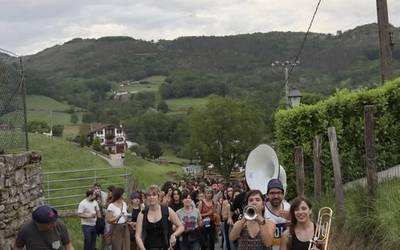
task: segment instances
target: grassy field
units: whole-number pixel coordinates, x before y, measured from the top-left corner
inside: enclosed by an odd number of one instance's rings
[[[124,86],[117,86],[117,90],[120,91],[139,91],[137,92],[144,91],[158,91],[160,86],[165,80],[166,76],[151,76],[138,81],[135,81],[133,84]],[[140,84],[139,82],[149,82],[145,84]]]
[[[38,109],[42,110],[46,110],[51,111],[49,110],[58,111],[66,111],[70,109],[70,105],[59,102],[49,97],[36,95],[29,95],[26,97],[27,105],[27,109],[30,110],[38,110]]]
[[[27,115],[28,121],[42,121],[46,122],[50,124],[52,118],[53,124],[62,125],[71,125],[71,114],[66,112],[72,107],[70,105],[59,102],[51,98],[45,96],[31,95],[27,95],[27,111],[28,109]],[[83,114],[82,109],[77,108],[79,112],[75,113],[78,115],[80,122]]]
[[[31,150],[38,151],[42,156],[42,164],[43,172],[57,171],[84,170],[83,172],[73,173],[56,173],[51,175],[48,180],[44,174],[44,181],[50,180],[50,181],[70,179],[75,179],[81,177],[88,177],[88,179],[78,181],[64,182],[57,182],[49,184],[51,188],[66,188],[84,186],[73,190],[60,190],[51,192],[49,197],[77,195],[74,197],[67,197],[62,199],[51,201],[53,205],[75,204],[83,199],[85,190],[94,183],[93,172],[89,171],[98,168],[104,168],[108,170],[102,170],[97,172],[97,177],[102,176],[106,176],[106,178],[97,180],[105,187],[108,184],[123,185],[119,184],[125,180],[121,177],[113,177],[112,175],[124,173],[125,168],[111,168],[106,161],[73,143],[69,142],[62,138],[49,138],[43,135],[31,134],[29,136]],[[161,184],[168,180],[177,180],[182,174],[181,166],[171,164],[163,165],[141,159],[128,153],[126,154],[125,163],[127,173],[131,175],[140,189],[144,189],[151,184]],[[75,249],[83,249],[83,238],[81,230],[80,221],[77,216],[61,218],[67,225]],[[48,198],[47,188],[48,188],[46,181],[43,186],[44,194]],[[76,210],[77,205],[69,207]]]
[[[28,122],[31,121],[42,121],[46,122],[50,124],[52,118],[53,122],[53,125],[71,125],[71,114],[64,112],[55,111],[50,114],[50,111],[34,110],[28,110],[27,114]],[[76,113],[78,116],[79,120],[81,122],[83,113],[79,112],[81,113]]]
[[[205,97],[201,98],[184,98],[170,99],[166,100],[166,102],[170,110],[169,114],[187,113],[191,107],[205,107],[208,102],[208,97]]]
[[[144,189],[152,184],[157,184],[159,185],[169,180],[172,181],[177,180],[183,174],[182,170],[182,166],[173,164],[161,164],[144,160],[139,157],[127,154],[124,163],[134,178],[137,182],[139,188]]]

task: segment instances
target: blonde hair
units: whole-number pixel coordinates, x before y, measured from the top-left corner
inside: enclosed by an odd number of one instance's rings
[[[147,193],[153,193],[153,192],[158,194],[159,196],[160,190],[160,189],[157,185],[153,184],[154,185],[150,185],[147,190]]]

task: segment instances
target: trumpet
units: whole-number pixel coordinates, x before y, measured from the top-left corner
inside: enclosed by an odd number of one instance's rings
[[[243,215],[246,220],[255,220],[257,216],[257,211],[255,206],[250,205],[246,206],[243,210]]]
[[[313,238],[310,242],[310,244],[308,250],[310,250],[314,247],[317,247],[319,241],[323,241],[324,242],[322,250],[328,250],[328,243],[330,234],[330,230],[333,212],[331,208],[327,207],[324,207],[319,210],[317,223],[315,232]]]

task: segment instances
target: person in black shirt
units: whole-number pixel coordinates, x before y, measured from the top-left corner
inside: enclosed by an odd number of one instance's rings
[[[24,247],[28,250],[51,249],[62,250],[74,250],[70,240],[68,232],[66,226],[58,220],[58,215],[57,211],[53,208],[48,206],[41,206],[33,211],[32,216],[32,220],[24,224],[18,233],[15,241],[14,250],[20,250],[24,249]]]
[[[291,225],[283,234],[280,246],[280,250],[308,250],[312,241],[316,229],[316,225],[314,223],[311,219],[312,209],[312,203],[307,199],[303,197],[297,197],[292,201],[290,211]],[[312,247],[311,250],[323,249],[324,242],[317,242],[318,246]]]
[[[183,207],[182,199],[181,195],[182,197],[181,191],[178,189],[174,189],[172,193],[172,197],[170,203],[169,202],[169,207],[173,209],[175,212],[181,208]]]
[[[176,238],[184,231],[184,227],[175,212],[171,208],[165,207],[160,205],[159,196],[160,191],[157,185],[153,185],[148,188],[147,197],[148,207],[143,210],[138,216],[136,228],[136,234],[135,234],[137,245],[140,250],[149,249],[167,250],[170,247],[176,245]],[[172,223],[176,228],[172,234]]]

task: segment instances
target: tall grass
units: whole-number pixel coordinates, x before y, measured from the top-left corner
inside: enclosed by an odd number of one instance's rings
[[[358,186],[351,190],[346,192],[345,197],[346,219],[344,226],[340,230],[333,225],[333,236],[331,242],[331,249],[343,249],[356,250],[360,249],[367,250],[385,249],[392,250],[399,249],[400,243],[400,179],[394,179],[379,184],[378,189],[377,197],[375,202],[370,204],[367,202],[368,198],[365,187]],[[333,205],[333,196],[331,196],[332,203]]]

